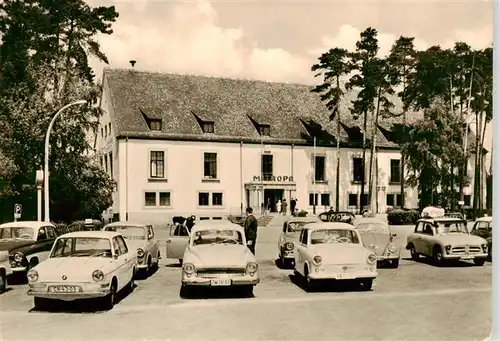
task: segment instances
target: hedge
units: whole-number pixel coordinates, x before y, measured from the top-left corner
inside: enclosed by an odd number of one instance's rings
[[[420,213],[416,210],[410,210],[394,209],[389,212],[388,211],[387,219],[389,224],[392,225],[412,225],[416,224],[416,223],[420,217]]]

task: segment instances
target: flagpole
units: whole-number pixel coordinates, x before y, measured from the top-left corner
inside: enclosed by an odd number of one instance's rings
[[[316,182],[315,178],[316,172],[316,136],[314,136],[313,139],[313,213],[315,216],[316,212]]]

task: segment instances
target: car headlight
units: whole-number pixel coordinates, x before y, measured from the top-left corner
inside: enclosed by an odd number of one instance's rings
[[[318,255],[313,258],[313,262],[316,266],[317,265],[321,264],[322,260],[322,257]]]
[[[451,247],[451,245],[446,245],[445,248],[446,253],[450,253]]]
[[[374,254],[370,254],[367,258],[367,260],[368,264],[372,264],[376,263],[377,259],[377,256]]]
[[[286,242],[288,243],[285,243],[285,249],[288,251],[290,251],[294,249],[294,244],[290,242]]]
[[[103,280],[104,279],[104,275],[102,271],[100,270],[96,270],[92,273],[92,277],[94,281],[99,282]]]
[[[254,262],[249,262],[246,267],[246,271],[251,274],[255,273],[257,271],[258,267],[258,265]]]
[[[390,244],[388,248],[389,252],[392,253],[396,253],[398,251],[398,247],[394,244]]]
[[[21,263],[24,259],[24,254],[19,252],[14,255],[14,259],[17,263]]]
[[[486,244],[482,244],[482,246],[483,252],[487,252],[488,250],[488,244],[484,243]]]
[[[137,256],[140,258],[144,257],[144,255],[145,253],[143,249],[139,248],[137,250]]]
[[[31,282],[36,282],[38,280],[39,276],[37,271],[33,269],[32,269],[28,271],[27,276],[28,280]]]
[[[194,273],[195,269],[195,266],[193,264],[189,263],[185,264],[184,263],[183,270],[184,272],[188,274],[190,274]]]

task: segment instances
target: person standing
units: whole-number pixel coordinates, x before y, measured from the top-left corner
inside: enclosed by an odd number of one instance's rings
[[[255,255],[255,247],[257,236],[258,223],[256,218],[255,218],[253,214],[253,210],[251,207],[247,207],[246,212],[247,217],[245,221],[244,226],[245,237],[247,242],[247,246],[251,252]]]
[[[288,205],[286,199],[283,199],[282,206],[282,211],[283,215],[287,215],[287,209]]]
[[[296,215],[295,214],[296,200],[297,199],[292,198],[290,202],[290,211],[292,216]]]
[[[276,207],[276,212],[278,213],[282,213],[282,204],[281,200],[278,200]]]

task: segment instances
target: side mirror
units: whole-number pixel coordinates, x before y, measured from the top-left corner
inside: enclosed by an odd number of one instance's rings
[[[397,233],[392,233],[391,235],[392,237],[396,237],[397,235]]]

